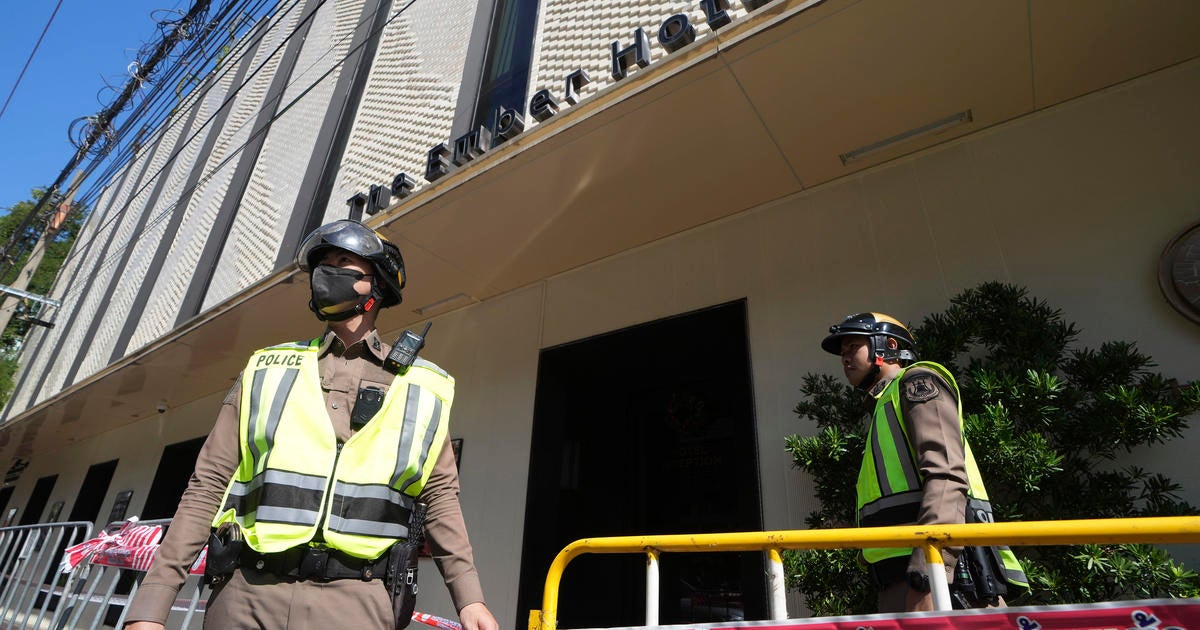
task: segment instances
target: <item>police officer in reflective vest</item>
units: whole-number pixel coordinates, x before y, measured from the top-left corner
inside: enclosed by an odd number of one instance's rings
[[[913,336],[901,322],[883,313],[858,313],[833,326],[820,345],[825,351],[839,356],[847,382],[878,400],[868,428],[867,442],[857,482],[857,518],[860,526],[915,524],[946,524],[992,521],[992,509],[973,456],[963,434],[960,394],[954,378],[943,365],[917,359]],[[1007,584],[1026,588],[1027,580],[1013,553],[1004,547],[967,548],[955,547],[942,550],[954,607],[1002,606]],[[879,589],[880,612],[930,610],[934,607],[921,549],[874,548],[862,550],[873,581]]]
[[[393,583],[388,560],[414,535],[412,514],[428,508],[424,531],[465,630],[498,630],[498,623],[485,605],[459,503],[457,469],[447,435],[455,381],[437,366],[419,358],[406,370],[384,370],[389,349],[374,330],[379,309],[399,304],[406,277],[399,248],[360,222],[341,220],[319,227],[304,240],[297,253],[297,266],[310,274],[310,310],[329,327],[316,339],[276,345],[254,352],[226,400],[197,461],[196,469],[156,558],[127,613],[128,629],[162,628],[180,587],[213,528],[226,536],[210,544],[209,561],[229,566],[216,574],[203,625],[215,629],[264,629],[393,628],[403,623],[385,583]],[[238,542],[231,557],[216,558],[214,548],[223,542]]]

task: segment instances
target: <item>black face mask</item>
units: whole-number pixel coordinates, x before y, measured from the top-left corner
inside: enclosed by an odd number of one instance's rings
[[[371,295],[361,295],[355,291],[354,285],[365,277],[364,273],[355,270],[326,265],[318,265],[311,271],[310,282],[312,299],[309,305],[320,320],[342,321],[365,311],[364,304],[371,300]]]

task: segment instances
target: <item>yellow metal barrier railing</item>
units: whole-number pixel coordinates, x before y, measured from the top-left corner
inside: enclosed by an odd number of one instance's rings
[[[582,539],[567,545],[552,562],[544,587],[542,609],[530,611],[529,630],[557,630],[557,603],[562,574],[572,560],[584,554],[646,553],[647,557],[646,625],[658,625],[658,557],[663,552],[709,552],[764,551],[768,553],[770,566],[771,619],[786,619],[781,550],[886,547],[925,548],[927,564],[942,564],[941,548],[951,546],[984,546],[995,545],[1026,546],[1105,543],[1200,543],[1200,516],[1193,516],[974,524],[772,531],[756,532],[613,537]],[[944,571],[929,571],[935,607],[940,610],[951,610]]]

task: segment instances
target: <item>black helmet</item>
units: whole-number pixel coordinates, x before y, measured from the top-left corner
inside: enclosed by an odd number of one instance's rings
[[[869,349],[877,365],[886,361],[899,360],[903,365],[916,361],[915,341],[910,331],[900,321],[886,314],[871,312],[849,315],[839,324],[829,327],[830,334],[821,341],[822,350],[840,356],[842,339],[847,336],[868,336]],[[888,348],[885,340],[886,336],[897,340],[899,347],[894,350]]]
[[[381,307],[389,307],[400,303],[402,299],[401,292],[405,285],[406,279],[404,263],[399,248],[377,232],[358,221],[343,219],[326,224],[312,231],[302,242],[296,253],[296,264],[302,271],[311,273],[325,251],[331,248],[339,248],[358,255],[371,263],[380,282],[374,282],[372,292],[377,294]]]

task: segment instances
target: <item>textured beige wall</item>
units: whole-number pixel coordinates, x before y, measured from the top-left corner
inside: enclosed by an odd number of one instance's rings
[[[435,3],[414,3],[384,29],[340,167],[325,215],[327,221],[348,217],[346,199],[375,185],[390,186],[393,177],[402,171],[422,184],[428,150],[440,142],[451,142],[451,126],[461,85],[477,0],[442,0]]]

